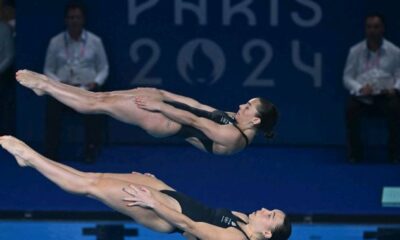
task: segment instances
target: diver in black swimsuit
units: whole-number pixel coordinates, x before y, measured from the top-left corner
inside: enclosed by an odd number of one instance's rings
[[[16,73],[16,78],[20,84],[31,89],[38,95],[48,95],[78,112],[86,114],[105,114],[123,122],[140,127],[152,136],[160,138],[178,135],[198,149],[218,155],[229,155],[239,152],[252,142],[257,133],[262,133],[267,137],[271,137],[275,126],[278,120],[278,110],[272,103],[260,97],[254,98],[239,106],[239,110],[235,113],[231,112],[223,113],[210,106],[201,103],[191,98],[179,95],[163,90],[152,88],[137,88],[129,90],[106,92],[91,92],[59,82],[41,74],[26,70],[21,70]],[[178,102],[189,106],[190,111],[167,104],[166,102]],[[198,111],[191,111],[195,109],[206,111],[210,117],[202,117],[196,115]],[[228,119],[234,117],[234,122]]]
[[[173,125],[175,130],[173,135],[183,138],[198,148],[214,154],[228,155],[240,151],[248,146],[254,138],[257,132],[263,131],[265,136],[269,138],[273,136],[273,127],[275,126],[278,116],[277,110],[272,104],[261,98],[254,98],[250,100],[245,104],[240,105],[239,110],[236,114],[231,112],[223,112],[207,106],[202,108],[205,105],[197,104],[202,107],[196,107],[176,101],[172,101],[167,97],[160,100],[145,96],[136,96],[135,102],[139,108],[154,112],[161,113],[172,121],[170,123],[178,123],[178,126]],[[167,96],[172,93],[166,93]]]
[[[166,233],[180,232],[189,239],[197,238],[204,240],[263,240],[267,239],[274,240],[287,240],[291,232],[291,227],[287,217],[282,211],[276,209],[270,210],[264,208],[247,215],[243,213],[222,209],[212,209],[175,190],[160,180],[147,174],[140,174],[86,173],[46,158],[21,141],[11,136],[0,136],[0,145],[7,151],[14,156],[18,164],[22,167],[30,167],[67,192],[89,197],[102,202],[115,210],[132,218],[135,222],[155,231]]]

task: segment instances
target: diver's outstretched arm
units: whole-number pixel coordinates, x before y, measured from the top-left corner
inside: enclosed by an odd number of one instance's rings
[[[195,236],[200,239],[207,239],[211,240],[216,239],[220,240],[229,239],[239,239],[237,234],[232,233],[223,228],[218,227],[204,222],[197,222],[193,220],[187,216],[171,208],[160,201],[154,196],[152,191],[151,191],[145,187],[140,187],[133,185],[129,185],[129,187],[125,187],[123,190],[131,196],[125,197],[124,201],[128,202],[128,206],[138,206],[153,209],[160,217],[181,230]]]
[[[216,110],[216,109],[210,106],[203,104],[196,100],[195,99],[184,96],[169,92],[165,90],[160,90],[163,96],[165,101],[173,101],[183,103],[192,107],[207,111],[211,112],[212,111]]]
[[[236,139],[237,139],[238,131],[232,131],[232,126],[228,125],[220,125],[209,119],[197,116],[191,112],[179,109],[169,104],[144,96],[135,96],[135,102],[139,108],[146,109],[144,110],[159,112],[168,118],[174,121],[183,125],[188,125],[196,128],[201,131],[209,138],[215,142],[222,145],[227,146],[234,144]]]

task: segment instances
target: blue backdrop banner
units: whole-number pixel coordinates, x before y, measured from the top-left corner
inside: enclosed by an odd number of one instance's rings
[[[111,73],[106,85],[107,90],[117,90],[145,86],[158,87],[191,97],[224,110],[236,111],[240,104],[255,96],[261,96],[271,100],[278,106],[281,116],[274,143],[307,145],[324,144],[344,144],[344,106],[346,94],[342,84],[342,72],[349,47],[362,39],[364,15],[370,7],[369,1],[265,0],[167,0],[129,0],[113,1],[98,0],[86,2],[88,8],[87,29],[103,38],[110,64]],[[50,38],[64,29],[63,16],[64,1],[26,1],[18,6],[17,59],[19,68],[27,68],[42,72],[45,52]],[[41,141],[43,134],[43,114],[45,107],[45,100],[21,88],[19,92],[18,119],[18,132],[27,139]],[[150,142],[156,141],[135,127],[110,120],[108,129],[111,142]],[[260,137],[256,142],[265,143]],[[382,3],[381,8],[390,9]]]

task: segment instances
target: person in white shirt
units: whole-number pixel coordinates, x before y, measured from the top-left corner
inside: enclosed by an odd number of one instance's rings
[[[400,49],[383,37],[385,28],[384,18],[379,14],[369,14],[365,20],[365,29],[366,39],[355,45],[350,49],[344,71],[343,82],[350,95],[346,110],[347,139],[349,159],[352,162],[360,161],[363,157],[362,146],[360,136],[360,125],[361,117],[366,113],[372,112],[381,114],[387,119],[389,132],[388,148],[389,150],[389,159],[394,163],[400,161],[399,148],[400,110],[399,92],[400,88]]]
[[[44,69],[44,73],[52,79],[72,86],[76,86],[91,91],[99,91],[108,76],[109,68],[105,51],[101,39],[94,34],[84,29],[85,17],[85,8],[82,4],[70,2],[65,9],[65,18],[66,30],[60,33],[51,39],[47,51]],[[46,151],[48,155],[57,158],[59,143],[60,128],[62,113],[69,110],[65,106],[50,97],[47,104],[46,128]],[[94,161],[100,146],[103,133],[99,123],[101,123],[99,116],[88,115],[84,117],[86,132],[86,140],[84,148],[84,160],[90,162]]]

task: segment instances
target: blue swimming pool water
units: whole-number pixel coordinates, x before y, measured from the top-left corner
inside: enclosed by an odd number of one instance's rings
[[[151,231],[137,224],[129,222],[99,222],[43,221],[0,221],[0,239],[3,240],[61,240],[95,240],[96,236],[85,236],[81,233],[83,228],[95,228],[97,224],[105,225],[108,224],[123,224],[125,228],[131,229],[136,228],[139,234],[137,237],[127,237],[124,239],[157,240],[164,240],[185,239],[178,234],[162,234]],[[363,240],[363,233],[367,231],[376,231],[378,227],[392,227],[400,228],[400,225],[382,225],[376,224],[372,225],[346,224],[310,224],[302,223],[293,225],[293,232],[291,240]]]

